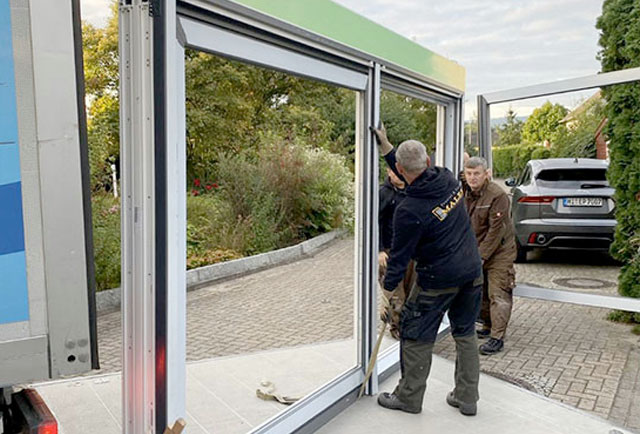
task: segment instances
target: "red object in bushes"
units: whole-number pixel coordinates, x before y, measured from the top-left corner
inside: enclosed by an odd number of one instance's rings
[[[217,189],[218,187],[219,189],[219,186],[216,182],[215,184],[214,182],[213,187]]]
[[[211,190],[213,188],[212,185],[208,184],[205,186],[206,190],[210,191],[208,190]]]
[[[194,189],[193,191],[192,189],[192,195],[196,196],[200,193],[198,191]]]
[[[201,183],[200,179],[196,179],[198,178],[194,179],[194,186],[196,187],[200,187]]]

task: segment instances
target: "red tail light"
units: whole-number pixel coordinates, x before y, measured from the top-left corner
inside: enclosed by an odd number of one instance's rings
[[[58,434],[58,427],[56,422],[55,421],[53,422],[49,421],[42,424],[38,427],[38,434]]]
[[[545,203],[547,204],[553,202],[554,199],[555,201],[555,197],[551,196],[524,196],[519,199],[518,200],[519,203]]]
[[[536,241],[537,233],[533,232],[535,233],[531,233],[528,239],[528,243],[530,244],[534,244]]]

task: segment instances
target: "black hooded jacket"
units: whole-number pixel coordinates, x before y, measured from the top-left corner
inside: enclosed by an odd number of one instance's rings
[[[393,218],[397,205],[401,202],[404,197],[404,191],[394,186],[388,176],[379,190],[379,251],[390,250],[391,248],[393,236]]]
[[[481,261],[475,236],[465,209],[461,185],[451,171],[445,168],[430,167],[404,189],[406,196],[396,208],[393,224],[393,241],[384,287],[388,291],[394,290],[401,281],[410,259],[415,259],[417,263],[418,284],[425,289],[440,289],[462,285],[481,276]],[[388,165],[395,170],[395,150],[385,156]]]

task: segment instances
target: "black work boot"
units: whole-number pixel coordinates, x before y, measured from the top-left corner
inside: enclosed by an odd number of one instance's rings
[[[477,411],[477,403],[464,403],[456,399],[454,395],[454,392],[450,392],[446,397],[446,401],[450,406],[458,408],[461,414],[468,416],[472,416],[476,415]]]
[[[378,396],[378,404],[383,407],[390,409],[399,410],[410,413],[415,414],[420,413],[422,409],[414,409],[410,408],[407,404],[404,403],[393,393],[384,392]]]
[[[476,331],[478,339],[486,339],[490,337],[491,330],[489,329],[479,329]]]
[[[479,348],[480,353],[484,355],[492,355],[501,351],[504,347],[504,343],[502,339],[490,338],[486,343],[482,344]]]

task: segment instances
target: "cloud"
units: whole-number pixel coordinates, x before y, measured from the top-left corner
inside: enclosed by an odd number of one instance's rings
[[[408,38],[414,39],[422,45],[463,65],[467,70],[467,92],[469,101],[475,101],[477,93],[505,89],[560,79],[593,74],[599,71],[600,66],[596,59],[598,34],[594,24],[601,12],[602,0],[507,0],[501,1],[451,0],[444,2],[440,0],[333,0],[338,3]],[[97,25],[104,25],[109,14],[109,4],[114,0],[81,0],[83,19]]]
[[[81,0],[80,4],[82,19],[96,26],[104,26],[106,23],[110,13],[110,6],[113,1],[111,0]]]
[[[540,0],[526,2],[521,0],[494,2],[471,0],[458,0],[445,2],[433,0],[392,1],[388,0],[335,0],[339,3],[407,37],[415,36],[418,42],[432,50],[455,60],[467,69],[467,117],[473,112],[477,93],[504,89],[593,74],[599,72],[600,66],[596,60],[598,32],[595,28],[595,22],[601,11],[602,0]],[[522,103],[523,115],[528,113],[533,107],[531,101]],[[557,97],[570,104],[570,97]]]

